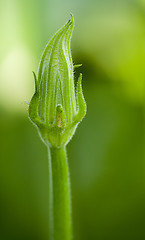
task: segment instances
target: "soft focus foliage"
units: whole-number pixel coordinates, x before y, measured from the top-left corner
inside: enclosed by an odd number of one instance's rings
[[[74,240],[81,240],[96,239],[103,240],[137,240],[141,240],[145,238],[144,224],[145,220],[145,152],[144,148],[145,140],[144,119],[145,111],[145,0],[69,0],[40,0],[4,0],[0,0],[0,22],[1,26],[0,53],[0,166],[0,239],[5,240],[33,240],[48,240],[48,177],[47,150],[40,140],[36,130],[28,120],[27,111],[28,107],[25,101],[29,102],[34,90],[32,70],[36,71],[41,54],[50,37],[65,23],[72,11],[74,15],[76,24],[72,42],[72,53],[75,64],[82,63],[83,65],[79,70],[75,70],[76,80],[80,71],[83,73],[83,87],[88,109],[87,115],[81,124],[76,134],[68,146],[68,152],[71,178],[74,228]]]

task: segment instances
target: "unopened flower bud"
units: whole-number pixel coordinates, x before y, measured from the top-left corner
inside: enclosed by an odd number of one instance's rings
[[[29,116],[31,120],[38,128],[40,134],[44,142],[52,147],[60,147],[66,145],[72,137],[74,133],[79,122],[82,120],[86,113],[86,104],[83,96],[81,82],[82,74],[80,74],[77,85],[76,91],[75,92],[74,79],[74,68],[78,66],[76,65],[73,66],[70,47],[70,42],[74,24],[73,16],[71,14],[71,19],[58,31],[50,41],[46,47],[40,61],[37,78],[34,72],[35,86],[35,92],[31,100],[29,107]]]

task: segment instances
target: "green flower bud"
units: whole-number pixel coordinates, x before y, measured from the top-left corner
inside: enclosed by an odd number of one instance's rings
[[[31,100],[29,107],[29,116],[31,120],[38,128],[40,134],[45,144],[49,145],[53,147],[60,147],[66,145],[72,137],[74,133],[79,122],[82,120],[86,113],[86,104],[83,96],[81,82],[82,74],[80,74],[75,93],[74,78],[74,74],[73,69],[79,65],[73,65],[71,54],[70,46],[70,42],[73,29],[74,25],[74,20],[71,14],[71,19],[57,32],[47,45],[41,58],[39,66],[37,78],[34,72],[35,86],[35,92]]]

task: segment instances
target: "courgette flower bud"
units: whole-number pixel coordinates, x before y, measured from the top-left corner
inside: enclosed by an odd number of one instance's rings
[[[73,135],[79,122],[82,120],[86,113],[86,104],[83,96],[81,83],[82,75],[81,73],[78,80],[77,86],[75,92],[74,79],[74,68],[72,60],[70,46],[70,42],[74,25],[74,20],[71,14],[71,19],[54,35],[47,45],[42,55],[40,62],[37,76],[33,72],[35,81],[35,92],[31,100],[29,107],[29,116],[31,120],[37,127],[39,131],[41,137],[45,144],[51,147],[55,147],[59,148],[65,145],[69,142]]]

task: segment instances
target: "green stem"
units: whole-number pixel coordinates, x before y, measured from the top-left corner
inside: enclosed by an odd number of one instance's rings
[[[50,231],[50,240],[72,240],[72,236],[71,215],[71,206],[70,189],[69,172],[67,158],[66,153],[66,149],[67,148],[64,147],[60,148],[49,148],[49,162],[50,190],[49,194],[50,196],[49,211],[50,223],[49,221]]]

